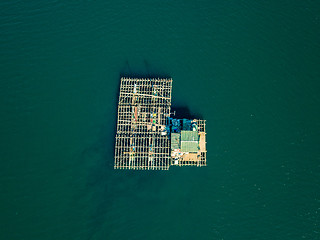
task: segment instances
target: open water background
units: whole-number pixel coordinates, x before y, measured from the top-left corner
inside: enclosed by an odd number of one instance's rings
[[[320,239],[320,107],[320,1],[312,1],[134,1],[62,1],[2,0],[0,7],[0,239],[8,240],[37,239],[45,240],[142,239],[215,239],[219,240],[266,239]],[[207,120],[207,168],[171,167],[170,171],[158,172],[113,170],[113,150],[117,100],[120,75],[157,76],[171,76],[173,80],[173,106],[188,107],[191,113],[200,115]]]

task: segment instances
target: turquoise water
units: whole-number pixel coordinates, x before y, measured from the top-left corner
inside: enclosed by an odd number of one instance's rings
[[[0,1],[0,129],[1,133],[0,156],[0,239],[39,239],[43,240],[72,239],[213,239],[226,240],[249,239],[320,239],[320,120],[319,104],[320,76],[320,3],[315,1],[153,1],[11,1]],[[113,171],[113,150],[117,98],[120,75],[157,76],[171,76],[173,80],[173,105],[179,107],[188,106],[191,113],[202,115],[207,121],[207,168],[171,167],[169,171],[162,172],[130,171]]]

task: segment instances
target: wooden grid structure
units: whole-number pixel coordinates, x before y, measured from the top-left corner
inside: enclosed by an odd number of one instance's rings
[[[171,165],[186,166],[206,166],[206,121],[195,119],[199,136],[199,148],[198,152],[190,153],[185,153],[177,160],[171,149],[170,131],[167,124],[168,118],[170,117],[171,105],[172,79],[148,78],[121,78],[118,108],[117,131],[115,145],[115,156],[114,169],[121,169],[146,170],[168,170]]]
[[[121,78],[119,101],[118,108],[117,131],[115,147],[115,158],[114,169],[121,169],[150,170],[168,170],[171,164],[170,151],[170,141],[165,133],[166,119],[170,116],[171,104],[172,79],[155,79]]]

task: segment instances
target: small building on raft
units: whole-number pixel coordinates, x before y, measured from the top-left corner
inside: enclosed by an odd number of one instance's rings
[[[121,78],[120,90],[118,108],[117,131],[115,145],[115,156],[114,169],[121,169],[146,170],[168,170],[170,166],[174,165],[179,166],[206,166],[206,121],[198,119],[178,119],[173,117],[171,111],[171,101],[172,79],[148,78]]]

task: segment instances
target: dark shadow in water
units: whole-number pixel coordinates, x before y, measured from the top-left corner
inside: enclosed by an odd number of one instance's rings
[[[94,143],[83,150],[80,156],[79,162],[84,170],[83,175],[86,178],[85,185],[82,185],[78,195],[76,198],[77,208],[86,210],[87,215],[83,216],[83,221],[87,224],[85,233],[87,233],[85,239],[94,239],[96,232],[104,225],[106,212],[108,210],[108,206],[112,205],[114,200],[113,195],[117,194],[117,189],[113,182],[112,184],[110,179],[114,179],[112,156],[113,156],[113,148],[107,145],[112,141],[110,138],[115,136],[109,136],[111,124],[113,127],[115,123],[111,123],[101,127],[101,134],[95,143]]]
[[[172,114],[174,111],[175,113],[175,115],[171,115],[171,117],[180,119],[184,118],[189,119],[203,119],[202,115],[198,113],[191,113],[189,108],[186,106],[176,106],[178,107],[173,106],[171,109]]]
[[[86,209],[90,209],[89,213],[85,220],[87,227],[87,234],[86,239],[90,240],[95,239],[100,239],[102,235],[110,231],[112,227],[120,228],[115,217],[123,218],[125,213],[125,219],[131,219],[131,214],[127,211],[133,208],[138,208],[143,209],[142,204],[157,206],[157,205],[163,205],[162,200],[157,199],[158,192],[167,182],[165,173],[156,172],[125,170],[115,170],[113,167],[114,146],[108,146],[107,143],[111,143],[110,138],[115,136],[107,136],[105,135],[93,145],[84,151],[82,157],[86,161],[96,161],[88,170],[87,183],[82,193],[86,196],[80,196],[83,200],[81,205]],[[109,131],[106,128],[102,128],[103,132]],[[124,208],[119,210],[119,205]],[[108,239],[108,235],[103,237]],[[91,158],[92,154],[96,157]],[[88,204],[91,206],[84,206]]]
[[[128,60],[127,60],[123,69],[120,73],[120,78],[122,77],[141,78],[171,78],[169,74],[162,72],[157,71],[153,69],[152,68],[150,63],[146,60],[144,60],[145,70],[141,71],[132,71]]]

